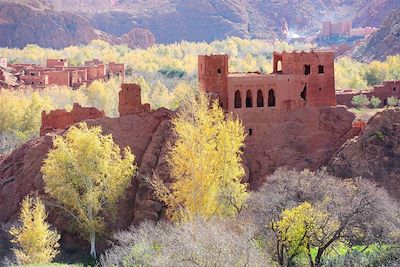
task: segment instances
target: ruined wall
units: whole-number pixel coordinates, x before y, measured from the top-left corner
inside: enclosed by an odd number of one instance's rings
[[[344,105],[348,107],[354,107],[351,102],[353,97],[356,95],[365,94],[369,99],[373,96],[378,97],[381,101],[379,107],[383,107],[387,105],[387,101],[389,97],[395,97],[400,98],[400,80],[395,81],[385,81],[382,85],[378,85],[374,86],[372,90],[366,91],[361,91],[347,90],[341,91],[336,93],[336,97],[338,105]]]
[[[108,65],[108,74],[111,76],[116,76],[122,79],[122,81],[125,77],[125,68],[123,63],[118,63],[110,62]]]
[[[69,86],[70,86],[70,75],[69,71],[44,71],[43,74],[48,76],[48,81],[49,85]]]
[[[65,59],[47,59],[46,62],[46,67],[48,68],[63,67],[67,67],[68,65],[67,60]]]
[[[228,55],[198,55],[198,76],[199,86],[206,92],[212,95],[213,97],[218,98],[223,109],[227,110],[228,106],[228,76],[229,72],[228,67]]]
[[[25,85],[35,88],[46,87],[44,86],[48,85],[48,76],[46,75],[21,75],[20,78],[20,80],[24,82]]]
[[[72,125],[83,120],[99,118],[105,117],[104,111],[100,111],[93,107],[83,107],[74,102],[73,109],[69,112],[63,109],[53,110],[48,113],[44,111],[42,113],[42,119],[41,117],[42,122],[40,130],[40,137],[50,132],[57,130],[63,130],[67,129]]]
[[[120,116],[120,117],[133,114],[137,114],[137,113],[150,111],[150,105],[148,104],[144,104],[144,106],[141,102],[141,89],[139,85],[135,84],[122,84],[121,86],[121,90],[119,93],[119,104],[118,109]]]

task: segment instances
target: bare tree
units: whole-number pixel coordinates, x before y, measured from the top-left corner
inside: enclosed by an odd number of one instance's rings
[[[130,231],[120,232],[115,236],[116,240],[111,249],[107,251],[101,260],[102,266],[222,266],[271,266],[266,255],[257,245],[254,240],[254,233],[250,227],[231,222],[214,219],[207,221],[200,219],[196,219],[193,221],[176,225],[166,222],[161,222],[156,225],[149,222],[145,223],[138,227],[132,227]]]
[[[345,242],[350,247],[357,245],[367,246],[380,243],[391,244],[394,249],[397,245],[400,224],[398,203],[390,198],[385,190],[377,187],[369,181],[360,179],[342,180],[329,175],[324,170],[313,173],[309,171],[298,172],[294,171],[279,170],[269,178],[267,182],[257,193],[253,194],[246,210],[240,215],[243,220],[251,220],[266,241],[268,251],[280,265],[292,265],[293,261],[287,253],[289,248],[281,246],[279,234],[272,225],[280,220],[284,210],[291,209],[305,202],[310,203],[324,214],[318,221],[313,231],[307,231],[303,233],[306,237],[301,242],[307,252],[310,266],[321,266],[325,255],[329,252],[340,242]],[[315,259],[311,256],[311,248],[318,250]]]

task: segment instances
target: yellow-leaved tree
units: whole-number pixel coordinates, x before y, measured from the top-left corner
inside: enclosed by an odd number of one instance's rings
[[[241,210],[248,195],[246,184],[240,182],[245,173],[241,160],[242,150],[245,138],[243,124],[231,114],[225,114],[216,101],[211,101],[201,92],[196,99],[186,99],[178,112],[177,117],[172,120],[173,130],[177,139],[170,149],[167,158],[171,170],[172,184],[168,189],[158,178],[151,181],[157,197],[167,205],[168,215],[174,220],[190,220],[196,216],[200,216],[207,219],[213,216],[229,216]]]
[[[65,136],[57,136],[53,142],[54,148],[50,150],[41,169],[43,174],[46,192],[60,203],[65,210],[69,212],[78,223],[90,242],[90,254],[96,259],[96,233],[103,232],[105,225],[105,217],[116,211],[115,204],[124,193],[126,188],[130,185],[131,179],[137,169],[134,163],[134,156],[128,147],[124,149],[122,157],[119,146],[114,143],[111,135],[103,135],[100,127],[89,128],[84,122],[75,127],[71,127]]]
[[[41,264],[50,263],[58,253],[60,235],[57,232],[50,229],[50,225],[45,221],[47,216],[44,204],[38,197],[32,198],[28,196],[22,201],[21,210],[19,218],[21,225],[20,227],[15,227],[11,228],[10,233],[13,237],[12,242],[16,244],[18,248],[13,249],[19,264]]]

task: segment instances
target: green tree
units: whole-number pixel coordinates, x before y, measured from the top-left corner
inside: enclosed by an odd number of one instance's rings
[[[122,158],[120,149],[113,141],[111,135],[102,135],[100,126],[89,128],[85,123],[81,123],[78,127],[72,126],[64,137],[58,135],[54,140],[54,148],[50,150],[41,169],[43,174],[46,192],[60,203],[64,209],[70,213],[79,224],[81,228],[87,236],[91,246],[90,253],[96,259],[96,233],[100,233],[104,230],[105,217],[107,213],[115,211],[115,204],[119,198],[123,196],[125,189],[129,186],[132,176],[135,172],[134,157],[129,148],[125,148]]]
[[[177,138],[175,143],[171,148],[167,158],[171,170],[172,182],[170,189],[166,188],[161,181],[153,184],[156,194],[168,207],[168,214],[174,219],[192,220],[196,215],[207,219],[213,216],[229,216],[241,210],[248,195],[246,190],[247,185],[240,182],[245,173],[241,161],[242,149],[245,136],[243,127],[240,121],[236,119],[231,115],[226,116],[215,100],[210,105],[209,100],[204,94],[200,94],[196,100],[187,100],[180,109],[176,118],[172,120],[173,130]]]
[[[397,97],[391,96],[393,97],[389,97],[387,100],[387,102],[388,106],[392,107],[396,107],[398,105],[399,99],[398,101]]]
[[[367,82],[369,86],[378,85],[378,84],[382,84],[383,82],[387,77],[388,69],[388,65],[382,62],[376,61],[372,61],[367,67],[364,75]]]
[[[28,196],[23,200],[19,217],[21,223],[21,227],[15,227],[11,228],[10,233],[13,237],[12,241],[19,247],[13,250],[17,259],[20,264],[41,264],[50,263],[59,252],[59,246],[58,242],[61,236],[57,232],[50,229],[50,225],[45,221],[47,217],[45,207],[39,197],[32,198]]]
[[[370,100],[370,103],[373,108],[378,108],[381,103],[381,101],[379,97],[372,96]]]
[[[358,108],[368,107],[366,106],[368,106],[370,102],[367,96],[362,94],[358,94],[360,95],[355,95],[352,99],[351,104]]]

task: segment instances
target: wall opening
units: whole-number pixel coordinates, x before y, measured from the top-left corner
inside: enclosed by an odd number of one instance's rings
[[[396,91],[396,88],[394,86],[393,91]]]
[[[241,108],[241,93],[238,89],[235,93],[234,106],[234,108]]]
[[[305,101],[307,96],[307,86],[305,85],[303,89],[303,90],[300,95],[303,100]]]
[[[324,73],[324,66],[323,65],[319,65],[318,68],[318,73],[320,74]]]
[[[388,99],[386,99],[388,98],[384,99],[383,104],[385,106],[389,105],[388,104]]]
[[[246,108],[248,108],[252,107],[252,95],[250,90],[247,90],[246,95]]]
[[[257,92],[257,107],[264,107],[264,103],[263,94],[261,90],[259,89]]]
[[[309,65],[304,65],[304,74],[306,75],[310,75],[311,73],[311,66]]]
[[[278,59],[276,68],[278,73],[282,73],[282,63],[280,59],[279,61]]]
[[[221,74],[221,70],[220,67],[217,71],[218,74]]]
[[[268,107],[271,107],[275,106],[275,99],[274,90],[272,89],[270,89],[268,93]]]
[[[249,136],[252,136],[253,134],[253,129],[249,128],[248,131]]]

